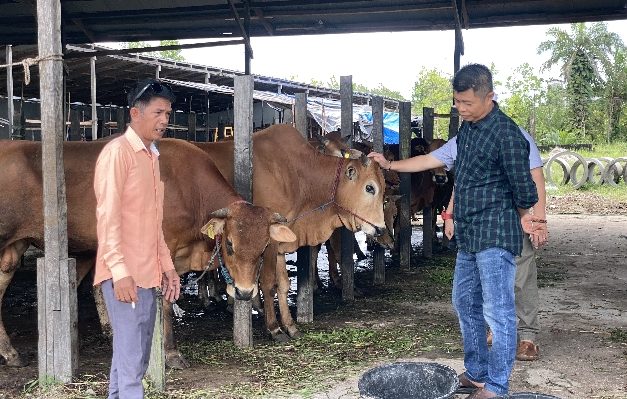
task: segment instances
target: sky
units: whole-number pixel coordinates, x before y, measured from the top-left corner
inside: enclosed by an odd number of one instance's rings
[[[332,76],[352,75],[352,81],[373,88],[382,85],[392,90],[400,92],[407,100],[411,100],[411,93],[421,68],[435,68],[449,75],[453,73],[454,31],[431,31],[427,32],[406,32],[305,36],[251,38],[254,57],[251,62],[251,73],[309,83],[313,79],[327,83]],[[520,27],[474,29],[463,31],[465,53],[461,59],[461,66],[469,63],[494,64],[497,70],[496,79],[505,82],[514,69],[526,61],[538,71],[548,57],[548,53],[537,55],[537,47],[545,38],[545,31],[552,26],[558,26],[569,32],[571,28],[567,25],[539,25]],[[244,53],[242,45],[234,46],[183,50],[182,54],[188,62],[240,71],[244,71]],[[627,21],[607,21],[608,30],[617,33],[627,45]],[[559,79],[559,70],[555,68],[542,76]]]

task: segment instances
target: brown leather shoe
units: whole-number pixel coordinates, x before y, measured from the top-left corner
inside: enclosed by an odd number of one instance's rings
[[[538,345],[535,345],[532,341],[526,340],[521,340],[518,345],[516,356],[516,359],[522,361],[536,361],[539,357],[539,349]]]
[[[470,380],[465,373],[461,373],[458,377],[461,389],[462,388],[468,388],[473,389],[482,388],[484,385],[484,383],[481,383]]]
[[[481,389],[478,389],[466,398],[467,399],[484,399],[495,398],[499,396],[495,393],[484,388],[479,388]]]

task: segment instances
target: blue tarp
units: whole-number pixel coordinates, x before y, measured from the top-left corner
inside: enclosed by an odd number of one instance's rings
[[[383,124],[384,144],[399,144],[399,114],[395,112],[383,112]],[[372,141],[371,135],[372,123],[372,112],[365,112],[360,114],[360,123],[362,130],[367,132],[367,140]]]

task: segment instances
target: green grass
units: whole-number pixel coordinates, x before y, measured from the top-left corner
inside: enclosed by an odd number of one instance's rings
[[[616,187],[605,184],[597,184],[587,183],[578,189],[575,189],[571,180],[565,185],[561,184],[564,177],[564,172],[561,166],[554,161],[551,165],[551,175],[556,185],[547,187],[549,194],[560,195],[565,195],[579,193],[590,193],[595,194],[618,201],[627,201],[627,185],[621,176],[619,183]],[[594,145],[592,151],[578,150],[577,153],[585,158],[601,158],[605,157],[614,159],[621,157],[627,157],[627,142],[618,142],[610,144],[600,144]],[[579,181],[584,178],[584,168],[580,166],[576,171],[576,180]],[[595,181],[600,181],[600,174],[596,173]],[[548,153],[542,153],[542,158],[548,158]],[[545,176],[548,171],[545,170]]]
[[[627,142],[617,142],[609,144],[594,144],[592,151],[581,150],[575,151],[584,157],[589,158],[609,157],[610,158],[627,157]],[[548,152],[544,152],[540,154],[544,158],[548,158],[549,154]]]

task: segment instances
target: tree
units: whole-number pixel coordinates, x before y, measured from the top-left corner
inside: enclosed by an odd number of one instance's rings
[[[604,77],[611,64],[610,56],[618,46],[622,45],[620,38],[616,33],[608,32],[606,23],[595,23],[588,25],[581,23],[572,24],[570,33],[556,27],[548,29],[546,35],[551,38],[539,44],[538,53],[550,52],[549,58],[544,64],[544,68],[548,69],[555,65],[561,64],[561,70],[566,83],[566,96],[570,111],[570,121],[572,129],[578,132],[584,139],[589,126],[590,108],[595,92],[599,90]]]
[[[511,97],[501,101],[501,105],[507,114],[520,126],[525,128],[534,137],[536,137],[537,125],[537,109],[544,92],[543,88],[544,80],[540,77],[536,75],[534,70],[528,63],[524,63],[515,69],[514,74],[509,76],[505,85]]]
[[[424,107],[434,108],[435,113],[449,113],[451,109],[453,97],[453,93],[450,78],[451,77],[436,69],[430,69],[422,68],[420,71],[412,93],[412,114],[422,116]],[[434,120],[434,138],[448,138],[448,127],[449,123],[448,119],[438,119]]]
[[[608,119],[606,134],[606,140],[608,143],[614,139],[627,139],[627,125],[621,129],[621,115],[623,112],[624,104],[627,103],[627,49],[623,46],[617,50],[613,57],[614,62],[607,71],[608,77],[604,95],[606,108]]]
[[[149,56],[167,59],[175,61],[184,61],[184,58],[180,49],[174,50],[168,50],[148,52],[142,53],[143,54]],[[149,47],[154,46],[146,42],[141,41],[139,42],[128,42],[124,43],[124,47],[128,49],[132,49]],[[176,40],[163,40],[159,42],[159,46],[165,46],[178,45],[180,41]]]

